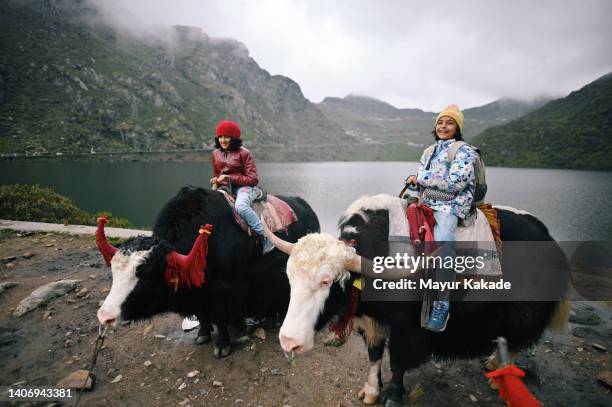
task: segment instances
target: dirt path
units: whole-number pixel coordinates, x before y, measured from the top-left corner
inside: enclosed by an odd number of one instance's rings
[[[367,375],[367,351],[356,334],[341,348],[322,347],[320,340],[312,352],[297,359],[297,366],[290,365],[280,350],[274,329],[267,330],[267,340],[254,339],[235,345],[233,354],[222,360],[213,358],[211,345],[196,346],[192,343],[196,332],[183,333],[178,315],[167,314],[144,323],[126,326],[110,331],[95,371],[97,380],[94,390],[83,395],[82,406],[110,405],[277,406],[362,406],[356,395]],[[0,265],[0,282],[15,281],[18,285],[0,294],[0,387],[22,382],[31,386],[55,385],[64,376],[88,365],[98,329],[96,311],[111,285],[111,277],[94,246],[93,238],[54,234],[29,233],[25,236],[0,230],[0,258],[17,256],[12,266]],[[612,393],[595,379],[599,372],[612,369],[610,354],[612,343],[612,310],[604,304],[582,303],[574,306],[576,319],[593,325],[570,324],[567,334],[547,335],[536,348],[519,355],[530,367],[526,384],[546,406],[612,406]],[[430,406],[503,406],[494,390],[489,389],[478,360],[452,362],[432,362],[406,375],[405,384],[409,391],[419,383],[424,394],[415,401],[406,399],[405,405]],[[60,279],[81,279],[78,289],[18,318],[11,315],[19,302],[39,286]],[[389,380],[388,359],[385,359],[383,380]],[[27,252],[34,254],[29,260],[20,256]],[[609,351],[597,349],[593,343],[603,346]]]

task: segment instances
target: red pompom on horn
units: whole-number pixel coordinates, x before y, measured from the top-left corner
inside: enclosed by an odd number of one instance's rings
[[[212,232],[213,226],[208,224],[199,228],[199,234],[189,254],[185,256],[175,251],[170,252],[166,256],[166,264],[165,278],[168,284],[173,287],[175,292],[181,287],[189,288],[194,287],[201,287],[205,280],[206,258],[208,251],[208,237]]]
[[[112,258],[118,250],[108,242],[104,232],[104,224],[108,223],[108,219],[104,213],[101,217],[97,218],[96,242],[97,246],[99,250],[103,256],[107,266],[110,266]]]

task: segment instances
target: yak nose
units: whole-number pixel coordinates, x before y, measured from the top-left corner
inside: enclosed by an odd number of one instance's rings
[[[281,348],[286,352],[292,352],[297,351],[298,353],[301,347],[301,346],[296,339],[280,334],[279,337],[281,345]]]
[[[117,317],[112,315],[106,311],[104,309],[100,308],[97,313],[98,321],[99,319],[100,324],[105,325],[109,325],[116,326],[117,322]]]

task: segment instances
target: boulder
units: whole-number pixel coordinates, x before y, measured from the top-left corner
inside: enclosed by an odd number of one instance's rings
[[[597,376],[597,380],[608,387],[612,389],[612,371],[601,371]]]
[[[70,388],[80,390],[80,389],[87,390],[93,390],[93,375],[88,376],[89,372],[86,370],[77,370],[59,381],[56,385],[57,388]]]
[[[8,281],[10,282],[6,282],[0,283],[0,293],[2,293],[7,290],[15,286],[19,285],[19,283],[18,282],[14,282]]]
[[[61,280],[59,281],[51,282],[34,290],[29,296],[20,302],[13,313],[13,316],[20,317],[55,298],[65,294],[75,289],[80,280]]]

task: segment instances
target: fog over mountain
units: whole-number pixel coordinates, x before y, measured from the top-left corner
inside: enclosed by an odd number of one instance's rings
[[[328,120],[302,93],[298,84],[287,76],[271,75],[251,58],[245,45],[233,39],[214,39],[197,27],[177,26],[165,28],[166,37],[135,35],[108,26],[97,10],[78,0],[30,2],[12,2],[0,0],[0,23],[3,46],[0,50],[0,153],[34,155],[134,151],[160,151],[194,149],[210,146],[213,141],[216,122],[229,118],[238,121],[243,128],[243,137],[250,148],[261,151],[258,157],[273,159],[305,159],[314,155],[310,148],[319,148],[318,157],[336,158],[337,152],[326,147],[330,139],[349,143],[354,140],[345,134],[340,126]]]
[[[612,2],[604,0],[588,0],[577,3],[567,0],[496,2],[477,0],[461,3],[449,1],[427,2],[387,1],[292,1],[184,0],[179,2],[163,0],[89,0],[100,10],[106,22],[145,37],[164,36],[165,28],[177,24],[201,27],[211,37],[233,38],[245,44],[253,58],[270,73],[287,76],[299,83],[304,95],[313,102],[319,102],[328,96],[343,97],[350,93],[368,95],[400,107],[437,111],[451,101],[465,108],[483,105],[504,97],[526,101],[544,96],[562,97],[612,70],[612,53],[607,51],[612,33],[609,17],[612,13]]]
[[[349,95],[344,98],[327,97],[316,106],[328,119],[337,123],[350,135],[363,142],[371,144],[407,143],[416,147],[423,147],[431,143],[432,139],[431,133],[436,113],[424,111],[420,109],[400,109],[388,103],[368,96]],[[532,102],[524,102],[507,98],[503,98],[479,107],[465,109],[465,122],[463,133],[468,140],[480,133],[486,128],[503,124],[522,116],[544,105],[549,99],[541,98]]]
[[[275,34],[270,18],[282,16],[291,21],[304,12],[314,22],[346,10],[347,16],[357,13],[357,8],[345,9],[334,4],[319,9],[283,3],[271,11],[265,1],[260,4],[272,17],[255,13],[244,20],[244,11],[231,4],[179,2],[175,8],[164,10],[168,3],[151,1],[148,9],[137,9],[138,0],[124,4],[109,0],[60,0],[26,1],[0,0],[0,12],[3,46],[0,52],[0,152],[7,154],[61,154],[124,151],[161,151],[192,149],[210,145],[216,121],[232,117],[243,125],[248,146],[260,152],[258,156],[272,160],[307,160],[314,159],[399,160],[414,159],[430,141],[434,113],[450,102],[460,103],[466,115],[465,135],[468,140],[490,127],[506,124],[543,106],[551,97],[540,96],[554,70],[548,71],[528,87],[519,86],[516,79],[529,72],[529,65],[510,70],[521,52],[506,60],[508,69],[492,68],[509,45],[488,53],[487,65],[452,56],[457,49],[470,50],[460,37],[446,43],[427,72],[418,73],[419,65],[415,64],[408,77],[393,73],[405,62],[404,53],[393,53],[373,62],[384,71],[371,70],[367,78],[360,78],[361,71],[369,67],[376,53],[366,45],[381,35],[375,32],[370,39],[358,36],[354,22],[325,20],[330,24],[307,30],[299,24],[285,33],[284,40],[294,39],[293,47],[282,49],[276,36],[270,37],[265,49],[277,56],[269,66],[295,58],[294,47],[310,58],[297,70],[270,71],[259,48],[258,35]],[[340,27],[349,28],[363,41],[357,49],[363,53],[363,64],[348,64],[337,70],[353,48],[337,47],[330,55],[327,41],[319,41],[318,32],[332,31]],[[581,55],[563,68],[585,64],[593,68],[607,63],[609,53],[599,52],[598,59],[589,51],[606,29],[576,31],[574,40],[562,45],[567,57],[582,37],[592,40]],[[326,93],[321,103],[311,103],[313,89],[300,74],[317,72],[321,63],[329,64],[316,83]],[[486,90],[486,85],[504,86],[488,93],[505,92],[473,108],[463,102]],[[484,67],[495,72],[495,81],[484,72],[472,86],[465,75]],[[413,88],[403,93],[405,104],[384,95],[390,89],[401,91],[408,85]],[[303,32],[311,33],[310,42],[320,51],[312,54],[307,46],[302,50]],[[587,7],[575,12],[579,15],[601,9],[600,2],[586,2]],[[406,27],[382,28],[394,42]],[[555,84],[557,90],[579,77],[567,73]],[[351,87],[347,97],[333,96],[342,83]],[[259,21],[259,34],[246,35],[243,29]],[[225,32],[219,24],[229,10],[234,12]],[[544,65],[562,56],[560,51],[539,59]],[[431,77],[431,73],[450,66],[447,76]],[[370,9],[372,18],[380,18],[381,8]],[[439,84],[444,90],[439,92],[428,91]],[[392,3],[384,4],[392,9],[401,7]],[[557,43],[544,41],[548,49]],[[188,15],[181,14],[185,8],[193,11]],[[418,30],[420,19],[410,29]],[[383,14],[394,21],[386,8]],[[342,81],[333,79],[342,72]],[[409,82],[419,76],[418,84]],[[515,36],[526,41],[522,33]],[[533,37],[534,44],[543,40]],[[592,26],[598,28],[597,17]]]

